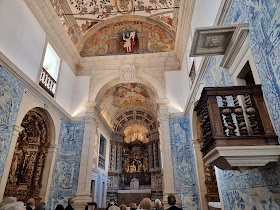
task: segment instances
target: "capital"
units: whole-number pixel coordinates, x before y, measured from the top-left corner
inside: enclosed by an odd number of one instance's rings
[[[94,112],[94,110],[97,104],[97,102],[92,102],[90,103],[84,103],[83,106],[86,110],[86,112]]]

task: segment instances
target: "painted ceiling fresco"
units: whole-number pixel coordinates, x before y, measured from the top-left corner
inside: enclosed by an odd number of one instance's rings
[[[143,53],[166,52],[173,51],[175,47],[175,43],[174,39],[171,34],[168,33],[161,28],[156,25],[148,23],[137,21],[123,21],[125,22],[120,22],[104,27],[96,32],[93,36],[86,40],[81,50],[80,55],[83,57],[88,56],[107,55],[137,53]]]
[[[148,143],[149,140],[148,139],[146,136],[146,135],[148,132],[147,128],[144,126],[140,124],[134,123],[136,124],[131,124],[124,129],[125,138],[125,142],[128,143],[130,143],[136,140],[137,139],[145,143]]]
[[[156,112],[156,98],[155,93],[151,89],[144,85],[137,83],[122,83],[113,87],[106,91],[106,92],[100,101],[99,104],[102,110],[102,114],[105,119],[110,126],[112,123],[112,121],[115,116],[122,111],[127,108],[135,107],[136,108],[146,108],[152,112]]]
[[[89,30],[100,24],[98,23],[103,23],[113,18],[120,18],[132,15],[142,17],[148,17],[166,25],[171,31],[175,32],[177,27],[179,6],[180,4],[180,0],[49,0],[61,21],[65,29],[79,52],[80,52],[84,42],[83,38]]]

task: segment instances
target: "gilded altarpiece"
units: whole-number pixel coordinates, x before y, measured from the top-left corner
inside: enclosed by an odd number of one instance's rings
[[[41,198],[39,196],[42,180],[42,175],[48,150],[50,143],[50,124],[48,119],[44,112],[38,108],[34,108],[27,113],[24,118],[21,124],[23,128],[18,137],[14,154],[5,191],[5,197],[9,196],[13,196],[18,198],[18,200],[26,200],[26,198],[31,197],[35,198],[36,201],[39,202]]]

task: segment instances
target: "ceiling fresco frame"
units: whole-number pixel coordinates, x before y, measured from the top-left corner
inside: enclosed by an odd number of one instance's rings
[[[131,109],[126,109],[115,117],[112,122],[112,129],[121,133],[123,133],[123,132],[127,126],[128,126],[135,123],[140,124],[144,126],[148,129],[149,132],[153,130],[157,130],[158,128],[158,122],[155,116],[150,112],[146,109],[140,108],[129,108]]]
[[[168,26],[166,24],[152,18],[139,16],[135,15],[129,15],[122,17],[118,17],[110,18],[109,20],[103,21],[98,23],[86,32],[82,39],[80,40],[80,44],[82,45],[95,34],[100,30],[105,27],[116,24],[122,22],[130,22],[136,21],[149,24],[158,26],[158,27],[169,35],[170,35],[173,40],[175,41],[176,36],[175,31],[174,31]]]

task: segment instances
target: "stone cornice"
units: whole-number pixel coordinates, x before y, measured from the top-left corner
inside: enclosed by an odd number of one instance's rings
[[[81,58],[80,63],[77,67],[77,76],[86,76],[90,75],[91,71],[103,71],[108,70],[119,71],[121,65],[127,64],[131,64],[137,67],[141,66],[140,70],[141,69],[146,69],[150,71],[156,71],[160,70],[165,71],[173,71],[180,70],[180,64],[174,52],[164,52],[160,53],[137,54],[123,55],[99,56],[87,57]]]
[[[68,65],[76,75],[75,65],[79,63],[80,57],[76,48],[73,44],[69,36],[65,30],[60,20],[52,6],[50,0],[25,0],[26,4],[42,28],[45,32],[48,40],[57,53],[61,59],[65,60]]]

